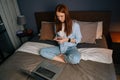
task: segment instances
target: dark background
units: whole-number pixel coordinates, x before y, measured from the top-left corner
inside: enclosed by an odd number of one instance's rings
[[[38,31],[37,30],[35,19],[34,12],[47,11],[54,11],[55,8],[57,4],[61,3],[66,5],[69,9],[71,11],[110,11],[112,12],[111,21],[110,27],[110,31],[119,31],[120,33],[120,1],[118,0],[16,0],[18,1],[18,5],[20,9],[21,14],[25,15],[27,22],[27,27],[33,29],[34,32]]]

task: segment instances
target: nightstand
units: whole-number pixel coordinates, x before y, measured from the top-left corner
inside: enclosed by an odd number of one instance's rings
[[[115,64],[120,64],[120,32],[110,32],[111,42],[112,40],[111,44],[110,48],[111,47],[112,50],[113,48],[113,60]]]
[[[110,32],[111,41],[110,48],[113,49],[113,57],[112,55],[113,59],[114,65],[115,66],[116,74],[120,74],[120,32]]]
[[[23,37],[27,37],[31,38],[33,35],[33,30],[29,29],[25,30],[18,30],[16,33],[17,36],[19,37],[21,44],[25,41],[22,40]]]

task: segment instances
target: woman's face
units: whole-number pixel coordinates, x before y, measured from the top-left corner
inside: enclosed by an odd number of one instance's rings
[[[60,22],[64,22],[65,20],[65,13],[60,12],[56,12],[56,15],[58,19]]]

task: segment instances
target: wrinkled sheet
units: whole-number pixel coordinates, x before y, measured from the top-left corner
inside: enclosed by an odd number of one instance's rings
[[[103,63],[107,63],[108,64],[113,62],[112,59],[112,52],[114,52],[110,49],[104,48],[81,48],[77,50],[81,53],[81,59],[85,60],[89,60],[98,62]]]
[[[89,60],[103,63],[109,63],[107,64],[112,63],[112,50],[105,48],[79,48],[78,51],[79,51],[81,55],[81,59],[85,60]],[[20,47],[17,51],[21,51],[30,53],[34,54],[39,55],[39,51],[41,48],[50,47],[54,47],[54,45],[47,44],[43,43],[33,42],[26,42],[25,44]]]
[[[40,56],[39,54],[39,50],[42,48],[47,47],[51,47],[56,45],[47,44],[43,43],[31,42],[25,42],[21,47],[17,49],[13,55],[8,58],[5,62],[0,65],[0,80],[35,80],[31,75],[31,71],[35,69],[35,67],[43,61],[45,60],[54,64],[58,66],[63,68],[63,69],[62,73],[58,76],[57,80],[116,80],[115,69],[114,71],[114,66],[111,60],[109,62],[109,59],[111,59],[111,54],[112,50],[107,49],[103,48],[80,48],[78,49],[81,54],[81,58],[82,58],[79,64],[73,65],[74,64],[63,63],[51,60],[46,59]],[[105,58],[109,63],[101,62],[97,61],[93,61],[92,58],[93,57],[98,60],[99,59],[98,56],[104,57],[102,59],[107,56],[109,57],[107,58]],[[104,56],[102,56],[100,55],[103,54],[108,54]],[[106,51],[105,53],[103,52],[102,51],[102,50]],[[97,51],[95,50],[98,49]]]
[[[112,63],[110,64],[101,63],[88,60],[87,61],[83,60],[80,61],[80,63],[75,65],[71,64],[60,63],[60,62],[49,60],[41,57],[41,56],[33,54],[29,54],[31,53],[17,51],[17,52],[5,61],[4,63],[0,65],[0,80],[34,80],[28,73],[32,71],[40,62],[41,64],[41,61],[46,60],[56,65],[63,67],[63,71],[62,72],[57,79],[58,80],[116,80],[115,75],[114,68]]]

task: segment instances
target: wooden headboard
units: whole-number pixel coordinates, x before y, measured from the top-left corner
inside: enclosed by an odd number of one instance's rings
[[[74,19],[82,21],[93,21],[91,22],[99,21],[103,21],[103,34],[106,35],[109,33],[110,20],[111,16],[111,12],[109,11],[70,11],[71,18]],[[35,18],[38,30],[39,33],[41,26],[41,21],[54,21],[54,12],[35,12]]]

